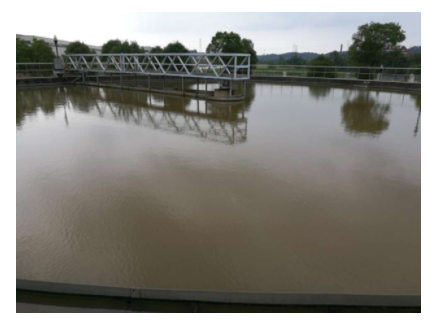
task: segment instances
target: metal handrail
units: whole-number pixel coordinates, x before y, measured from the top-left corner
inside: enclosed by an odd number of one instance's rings
[[[421,68],[397,67],[358,66],[325,66],[303,65],[280,65],[258,64],[251,66],[252,76],[279,77],[306,77],[327,78],[350,79],[355,79],[381,81],[410,82],[421,83]]]
[[[327,66],[307,65],[282,65],[262,64],[251,65],[251,67],[267,66],[276,67],[290,67],[307,68],[311,67],[318,68],[343,68],[364,69],[389,69],[414,70],[421,70],[421,68],[398,67],[393,67],[363,66],[334,66],[336,65],[331,66]]]
[[[49,65],[53,66],[53,63],[16,63],[16,65]]]
[[[71,69],[65,63],[66,71],[86,71],[98,73],[126,73],[152,75],[163,75],[170,76],[246,80],[252,76],[279,77],[308,77],[350,79],[358,79],[380,81],[413,82],[421,83],[421,68],[356,66],[325,66],[303,65],[274,65],[264,64],[250,65],[250,54],[216,54],[194,53],[168,54],[164,53],[150,54],[145,54],[103,54],[65,55],[74,61],[82,60]],[[28,76],[34,74],[41,76],[53,73],[54,63],[32,63],[16,63],[16,73],[18,77]],[[115,59],[128,57],[128,65],[134,62],[135,56],[138,63],[134,64],[134,68],[124,68],[118,62],[116,67],[113,61],[104,62],[96,60],[95,56],[100,57],[111,57]],[[209,64],[201,59],[181,60],[172,64],[170,59],[175,60],[176,56],[211,57],[213,62]],[[149,62],[144,63],[137,57],[166,57],[166,60]],[[183,67],[192,70],[184,73],[169,70],[168,65],[175,66],[178,70]],[[235,62],[235,57],[246,57],[248,65],[241,65]],[[213,59],[217,57],[232,57],[226,64],[221,58],[215,63]],[[91,57],[94,62],[87,62],[86,57]],[[92,66],[96,67],[88,69],[85,65]],[[201,73],[204,69],[208,73]]]
[[[43,77],[52,76],[54,72],[54,63],[35,63],[31,62],[33,63],[16,63],[16,77],[18,78],[39,77]]]
[[[139,57],[148,56],[202,56],[222,56],[227,57],[231,56],[244,57],[250,57],[250,54],[236,53],[133,53],[129,54],[119,53],[114,53],[110,54],[68,54],[63,56],[73,56],[77,57],[82,56],[121,56],[125,57],[126,56],[141,56]]]

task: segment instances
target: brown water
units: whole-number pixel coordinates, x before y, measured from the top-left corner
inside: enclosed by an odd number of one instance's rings
[[[16,143],[17,147],[17,190],[16,253],[17,277],[38,280],[134,287],[236,291],[353,293],[368,294],[420,294],[421,234],[421,180],[420,95],[320,87],[260,84],[247,84],[247,99],[239,104],[227,105],[184,98],[110,89],[67,87],[17,89]]]

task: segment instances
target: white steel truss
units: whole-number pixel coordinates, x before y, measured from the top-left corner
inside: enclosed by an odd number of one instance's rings
[[[250,54],[205,53],[146,53],[144,54],[75,54],[62,56],[65,70],[68,71],[89,72],[106,73],[128,73],[133,74],[156,75],[201,78],[206,78],[230,80],[245,80],[250,78]]]

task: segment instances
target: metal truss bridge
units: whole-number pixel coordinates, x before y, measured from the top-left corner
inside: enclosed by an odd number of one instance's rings
[[[121,73],[183,77],[201,78],[205,78],[225,80],[246,80],[250,78],[250,54],[206,53],[146,53],[142,54],[82,54],[62,55],[64,71],[107,73]]]

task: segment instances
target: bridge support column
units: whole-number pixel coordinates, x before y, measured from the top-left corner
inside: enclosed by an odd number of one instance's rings
[[[232,97],[232,93],[233,87],[232,89],[233,85],[233,81],[231,79],[229,86],[229,97]]]
[[[148,88],[151,93],[151,78],[149,74],[148,76]]]
[[[196,97],[198,97],[200,88],[199,79],[198,77],[197,80],[197,90]]]
[[[246,82],[244,79],[243,84],[243,95],[245,98],[246,92]]]
[[[181,78],[182,86],[182,93],[184,96],[184,77]]]
[[[205,78],[205,96],[207,96],[207,87],[208,83],[207,82],[207,78]]]

